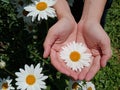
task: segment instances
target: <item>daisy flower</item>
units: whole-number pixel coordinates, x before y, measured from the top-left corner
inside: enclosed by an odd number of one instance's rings
[[[83,82],[84,81],[77,80],[79,81],[75,81],[70,79],[69,84],[68,90],[81,90]]]
[[[11,85],[12,79],[9,78],[11,77],[7,77],[7,79],[3,78],[2,80],[0,77],[0,90],[15,90],[13,86]]]
[[[91,82],[84,82],[79,80],[75,81],[70,79],[69,84],[68,90],[95,90],[95,85]]]
[[[31,4],[25,7],[24,9],[29,12],[27,16],[30,17],[28,16],[32,16],[32,20],[33,22],[36,18],[37,16],[38,20],[39,22],[42,18],[43,19],[47,20],[48,17],[53,17],[51,18],[56,17],[55,9],[51,7],[56,3],[56,0],[33,0],[35,1],[31,0],[33,1],[33,4]]]
[[[95,85],[91,82],[86,82],[86,83],[83,87],[82,86],[83,90],[95,90]]]
[[[15,73],[18,78],[16,78],[16,82],[17,80],[16,85],[18,86],[17,89],[24,90],[37,90],[46,89],[46,83],[43,81],[49,77],[47,76],[43,76],[45,75],[41,73],[43,68],[40,67],[40,64],[38,64],[34,67],[32,64],[31,66],[25,65],[25,70],[21,69],[20,68],[20,72],[17,72]]]
[[[77,71],[82,71],[80,70],[86,66],[87,68],[90,64],[91,58],[91,54],[86,52],[87,50],[88,49],[84,46],[85,45],[81,43],[77,43],[73,41],[72,43],[67,44],[67,45],[62,47],[62,51],[60,52],[60,56],[62,60],[66,63],[66,65],[72,69],[72,70]]]

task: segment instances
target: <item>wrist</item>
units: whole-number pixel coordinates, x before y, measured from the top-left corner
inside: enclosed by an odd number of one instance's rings
[[[104,9],[105,5],[107,0],[85,0],[85,2],[83,12],[81,19],[82,20],[86,22],[92,23],[97,22],[95,23],[100,23],[101,19]]]
[[[93,20],[89,19],[85,20],[87,19],[81,19],[78,24],[79,25],[80,24],[81,26],[81,24],[85,27],[91,27],[96,25],[100,25],[100,22],[97,20]]]
[[[68,4],[66,0],[57,0],[56,5],[55,3],[54,8],[56,11],[57,17],[58,19],[69,16],[70,14],[71,16],[71,11]]]
[[[93,26],[91,25],[95,25],[98,24],[96,25],[100,24],[100,21],[95,19],[90,19],[82,21],[84,22],[84,24],[89,25]]]
[[[96,27],[97,27],[101,26],[100,22],[95,20],[80,20],[79,24],[78,25],[82,26],[83,30],[92,30]],[[96,28],[95,30],[97,30]]]

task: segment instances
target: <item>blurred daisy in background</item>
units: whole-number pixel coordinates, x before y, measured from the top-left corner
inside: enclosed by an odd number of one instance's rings
[[[11,4],[12,3],[14,8],[17,8],[19,5],[22,6],[29,3],[26,3],[26,0],[10,0]]]
[[[86,84],[84,84],[83,88],[82,86],[83,89],[81,90],[96,90],[95,87],[95,85],[91,82],[86,82]]]
[[[72,70],[77,71],[81,71],[82,68],[87,67],[90,65],[91,59],[91,54],[89,53],[87,53],[87,49],[84,45],[83,43],[77,43],[73,41],[73,42],[70,43],[65,46],[62,47],[62,51],[60,52],[60,56],[63,61],[64,59],[64,61],[68,67],[70,67]]]
[[[50,17],[52,18],[56,17],[56,13],[54,8],[52,8],[53,4],[54,6],[56,2],[56,0],[32,0],[33,2],[33,4],[31,4],[25,7],[24,9],[29,12],[27,16],[30,17],[28,16],[32,16],[32,21],[34,21],[37,17],[38,22],[39,21],[42,19],[43,19],[47,20],[49,16]]]
[[[21,69],[20,68],[20,72],[17,72],[15,73],[17,77],[16,80],[17,81],[16,84],[18,86],[17,89],[24,90],[37,90],[46,89],[46,83],[43,81],[49,77],[47,76],[43,76],[45,75],[41,73],[42,71],[42,67],[41,69],[40,64],[38,64],[34,67],[32,64],[30,67],[27,65],[25,65],[25,70]]]
[[[76,81],[70,79],[69,81],[69,85],[67,89],[68,90],[96,90],[95,87],[95,85],[91,82],[86,82],[78,80]]]
[[[24,0],[12,0],[14,1],[11,0],[12,5],[13,3],[13,8],[14,6],[17,12],[17,18],[23,19],[24,23],[30,26],[31,25],[33,25],[32,20],[31,22],[32,17],[27,17],[27,14],[30,13],[23,8],[31,2],[32,1]]]
[[[0,90],[15,90],[13,86],[11,85],[12,79],[11,80],[9,76],[5,79],[6,78],[1,79],[0,77]]]
[[[20,6],[20,4],[17,8],[17,13],[18,11],[17,18],[23,18],[23,21],[28,25],[33,25],[32,20],[31,22],[32,17],[27,17],[27,14],[30,13],[23,8],[27,5]]]
[[[79,81],[75,81],[70,79],[69,83],[68,90],[82,90],[82,87],[83,81],[77,80]]]

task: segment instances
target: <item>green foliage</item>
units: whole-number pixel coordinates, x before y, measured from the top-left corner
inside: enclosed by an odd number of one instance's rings
[[[56,19],[53,19],[49,18],[48,21],[43,20],[42,22],[37,24],[37,28],[34,28],[34,31],[30,32],[24,30],[25,26],[25,24],[21,18],[19,20],[17,17],[17,13],[15,9],[13,7],[8,0],[2,0],[0,3],[0,60],[1,60],[5,61],[7,66],[6,65],[5,69],[0,69],[0,77],[4,77],[10,76],[14,79],[15,78],[14,75],[10,74],[6,69],[10,71],[12,73],[19,71],[19,68],[23,68],[24,66],[24,64],[36,64],[40,62],[43,68],[44,68],[43,73],[46,73],[44,74],[49,76],[50,77],[46,80],[47,86],[47,90],[64,90],[66,86],[67,88],[67,83],[68,77],[64,75],[59,72],[51,65],[50,60],[49,58],[45,59],[42,58],[43,53],[44,49],[43,48],[43,44],[45,37],[47,33],[48,28],[52,26],[56,21]],[[96,86],[96,90],[120,90],[120,43],[119,45],[120,39],[120,21],[119,23],[120,15],[120,0],[114,0],[112,6],[109,10],[107,15],[105,29],[111,39],[113,53],[113,57],[109,61],[106,67],[101,69],[97,74],[93,80]]]
[[[23,28],[25,28],[25,24],[21,18],[19,19],[17,18],[17,14],[16,10],[11,3],[10,3],[6,0],[5,2],[4,0],[1,2],[0,9],[0,48],[0,60],[2,60],[6,62],[6,66],[5,69],[0,69],[0,77],[2,78],[6,78],[7,76],[11,76],[11,78],[15,79],[14,73],[19,71],[19,68],[23,68],[25,64],[29,64],[27,65],[41,63],[41,66],[44,68],[43,73],[46,73],[44,74],[49,76],[49,77],[46,81],[48,87],[47,90],[65,90],[63,89],[67,86],[66,85],[65,79],[67,79],[67,77],[60,73],[51,65],[49,57],[48,59],[44,59],[42,58],[43,52],[43,44],[48,28],[56,22],[56,19],[52,19],[50,18],[46,21],[44,20],[40,23],[36,24],[37,26],[37,28],[35,27],[32,32],[27,31]],[[62,81],[62,85],[61,83]]]

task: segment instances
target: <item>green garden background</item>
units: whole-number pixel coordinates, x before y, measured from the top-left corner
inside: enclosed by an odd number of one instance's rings
[[[15,87],[15,77],[16,79],[15,72],[19,72],[19,68],[24,68],[25,63],[26,64],[30,65],[31,64],[37,65],[35,64],[40,63],[43,68],[43,73],[48,76],[49,76],[47,80],[45,81],[47,86],[47,90],[65,90],[65,86],[66,88],[68,86],[69,78],[59,72],[52,66],[50,62],[50,58],[45,59],[42,57],[43,53],[43,44],[48,28],[56,22],[56,19],[51,19],[50,17],[47,21],[43,20],[40,24],[38,22],[37,27],[33,28],[30,27],[30,31],[25,30],[25,24],[24,24],[22,19],[20,17],[18,20],[16,10],[14,9],[12,4],[7,0],[0,0],[0,60],[6,61],[5,62],[7,67],[0,69],[0,78],[5,78],[9,75],[13,80],[13,84]],[[111,59],[108,62],[106,67],[101,69],[93,79],[92,82],[95,84],[96,90],[120,90],[120,0],[113,0],[112,6],[111,7],[108,12],[106,20],[105,29],[105,30],[108,34],[110,36],[113,54]]]

